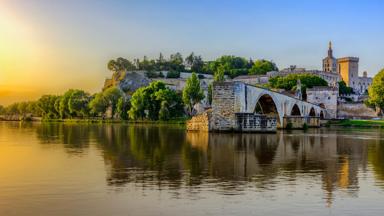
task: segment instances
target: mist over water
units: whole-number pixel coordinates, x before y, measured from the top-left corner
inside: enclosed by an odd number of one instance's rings
[[[194,215],[247,215],[381,215],[384,209],[382,202],[384,195],[384,135],[380,129],[315,129],[306,131],[279,132],[275,134],[243,134],[191,133],[178,126],[129,125],[117,124],[76,124],[0,122],[0,215]]]

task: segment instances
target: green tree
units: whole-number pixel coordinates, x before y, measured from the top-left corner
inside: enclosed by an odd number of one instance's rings
[[[116,111],[116,107],[119,99],[120,98],[124,96],[123,94],[124,94],[119,88],[115,87],[113,87],[106,89],[103,93],[103,95],[108,105],[108,107],[111,107],[112,114],[112,118],[113,117]]]
[[[380,112],[380,114],[383,114],[384,102],[384,69],[381,70],[381,71],[374,76],[371,86],[369,86],[368,91],[368,103],[377,108]]]
[[[145,87],[144,87],[137,89],[133,95],[132,94],[131,103],[131,107],[129,111],[128,112],[129,118],[134,119],[141,119],[145,118],[145,117],[146,100],[148,100],[147,96],[145,93]]]
[[[211,82],[208,86],[208,101],[210,105],[212,104],[213,94],[213,85]]]
[[[178,71],[169,71],[166,76],[166,78],[180,78],[180,72]]]
[[[2,105],[0,105],[0,115],[4,115],[6,112],[5,111],[5,107]]]
[[[196,73],[192,73],[191,77],[187,79],[186,85],[183,90],[182,98],[184,103],[187,107],[188,109],[189,115],[192,115],[194,105],[198,103],[205,98],[203,91],[201,89],[200,85],[200,81],[197,76]]]
[[[71,111],[69,109],[69,101],[72,94],[75,90],[71,89],[69,89],[61,96],[59,106],[59,112],[60,116],[62,119],[71,117]]]
[[[344,81],[340,81],[338,82],[339,88],[339,93],[340,95],[351,94],[353,93],[353,88],[347,86],[345,82]]]
[[[116,113],[119,115],[120,119],[127,120],[128,118],[128,112],[130,108],[130,104],[129,100],[125,97],[120,97],[118,100],[116,108]]]
[[[18,112],[19,114],[24,115],[28,113],[28,109],[27,111],[28,106],[28,102],[19,102],[18,104],[17,102],[17,106]]]
[[[249,74],[254,75],[263,75],[270,71],[278,71],[276,64],[271,61],[267,61],[267,60],[262,59],[260,60],[256,60],[249,71]]]
[[[214,61],[210,62],[208,68],[209,71],[214,74],[219,70],[223,72],[224,72],[224,74],[229,76],[233,78],[240,75],[244,75],[248,74],[249,66],[248,62],[245,58],[233,56],[222,56]]]
[[[162,120],[169,120],[170,118],[170,112],[168,108],[169,106],[167,101],[163,101],[162,100],[161,105],[159,112],[159,119]]]
[[[68,103],[68,109],[70,113],[71,116],[81,117],[85,117],[89,115],[89,108],[88,104],[90,100],[90,95],[84,91],[82,90],[73,90],[72,93],[69,98]]]
[[[194,72],[199,73],[203,72],[204,61],[203,61],[201,56],[197,56],[192,52],[190,55],[185,58],[185,62],[188,67],[190,67],[190,70]]]
[[[107,65],[107,68],[112,71],[115,72],[127,71],[134,70],[136,69],[135,65],[127,59],[120,57],[115,60],[110,60]]]
[[[56,111],[55,107],[55,103],[58,97],[60,96],[52,95],[43,95],[37,102],[37,106],[41,113],[43,118],[53,119],[58,118],[60,117],[59,113]]]
[[[128,113],[131,119],[140,119],[147,118],[153,120],[157,120],[159,119],[166,120],[169,118],[176,117],[182,115],[183,107],[181,97],[175,91],[168,88],[166,86],[163,82],[158,81],[152,82],[149,86],[140,88],[132,95],[131,102],[131,107]]]
[[[311,88],[314,86],[328,86],[328,82],[323,79],[315,75],[309,74],[289,74],[288,76],[282,77],[279,76],[273,77],[269,79],[269,83],[270,87],[278,89],[293,90],[297,89],[296,88],[298,78],[301,81],[303,98],[305,99],[306,97],[306,90],[307,88]]]
[[[215,71],[214,76],[214,81],[221,82],[221,81],[225,81],[225,74],[224,76],[225,71],[224,67],[221,66]]]
[[[170,55],[170,59],[168,65],[167,70],[172,70],[181,72],[185,70],[185,68],[183,64],[183,59],[182,55],[178,52],[174,54],[172,54]]]
[[[92,114],[95,116],[99,116],[105,113],[107,108],[108,108],[108,102],[104,96],[102,91],[99,93],[95,94],[92,98],[88,105],[91,113]]]

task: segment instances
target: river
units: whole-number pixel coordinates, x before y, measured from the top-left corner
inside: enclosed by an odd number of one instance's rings
[[[102,124],[24,123],[16,122],[0,122],[0,215],[184,215],[382,215],[384,211],[384,133],[379,129],[311,129],[307,131],[278,132],[277,134],[241,134],[191,133],[178,126]]]

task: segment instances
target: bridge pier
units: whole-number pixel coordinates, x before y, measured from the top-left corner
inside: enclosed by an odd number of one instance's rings
[[[306,125],[311,128],[316,128],[320,127],[320,117],[304,116],[305,117],[299,116],[285,116],[283,119],[283,128],[296,129],[301,129]]]

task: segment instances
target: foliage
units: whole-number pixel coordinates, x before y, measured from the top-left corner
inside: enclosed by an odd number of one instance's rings
[[[117,110],[119,113],[119,117],[124,116],[124,114],[119,112],[120,111],[125,113],[125,117],[129,106],[129,101],[125,100],[123,104],[118,104],[119,100],[125,96],[123,92],[120,89],[113,87],[109,89],[91,96],[86,91],[75,89],[70,89],[60,96],[56,95],[44,95],[36,101],[22,102],[13,103],[5,107],[0,106],[0,114],[9,115],[22,115],[27,118],[30,116],[40,116],[44,119],[57,119],[80,118],[95,116],[105,113],[109,106],[112,110],[112,115]]]
[[[107,68],[112,71],[115,72],[127,71],[134,70],[136,69],[135,65],[127,59],[120,57],[115,60],[110,60],[107,65]]]
[[[99,116],[105,114],[108,108],[111,108],[112,114],[113,119],[115,112],[116,114],[118,102],[120,98],[125,97],[124,93],[118,88],[116,87],[111,87],[102,92],[95,94],[89,102],[88,105],[90,112],[93,116]],[[124,107],[119,107],[122,108]]]
[[[165,83],[158,81],[152,82],[149,86],[140,88],[132,95],[131,102],[131,107],[128,113],[130,118],[135,120],[139,119],[162,120],[167,120],[171,118],[177,117],[182,115],[183,111],[183,107],[182,103],[181,96],[174,91],[166,87]]]
[[[178,71],[169,71],[166,76],[166,78],[180,78],[180,72]]]
[[[66,91],[63,96],[61,96],[59,104],[59,108],[58,113],[59,111],[60,116],[62,119],[65,118],[72,116],[71,115],[69,108],[69,103],[68,103],[70,98],[72,94],[75,90],[71,89],[67,91]]]
[[[151,70],[152,71],[146,71],[145,74],[148,78],[156,78],[160,77],[160,74],[156,72]]]
[[[129,100],[125,97],[120,97],[118,100],[116,107],[116,113],[118,114],[119,118],[124,120],[128,120],[128,112],[130,108],[130,104]]]
[[[104,96],[103,92],[101,92],[96,94],[92,97],[92,98],[88,105],[90,110],[90,113],[95,116],[99,116],[101,114],[105,113],[108,106],[108,103],[105,97]]]
[[[214,81],[216,81],[220,82],[225,80],[225,76],[224,75],[225,71],[223,67],[219,67],[215,73],[214,74]]]
[[[374,76],[371,86],[368,89],[368,93],[369,97],[368,99],[368,103],[382,110],[384,109],[384,69],[381,70],[381,71]]]
[[[276,64],[271,61],[267,61],[267,60],[262,59],[260,60],[256,60],[252,66],[253,67],[249,70],[249,74],[254,75],[263,75],[270,71],[278,71]]]
[[[103,97],[104,97],[109,108],[110,106],[111,108],[112,114],[112,118],[113,117],[116,111],[116,107],[119,99],[120,98],[124,96],[124,94],[119,88],[115,87],[113,87],[106,89],[103,93]]]
[[[204,61],[203,61],[201,56],[195,56],[193,52],[188,56],[186,57],[185,62],[188,67],[190,67],[190,70],[197,73],[202,73],[204,69]]]
[[[196,104],[203,100],[205,96],[201,88],[200,87],[200,81],[197,76],[196,73],[192,73],[192,75],[191,77],[187,79],[186,85],[183,90],[182,98],[184,103],[187,107],[189,112],[189,115],[192,115],[193,107]]]
[[[210,105],[212,104],[213,94],[213,85],[211,82],[208,86],[208,101]]]
[[[53,119],[54,118],[59,118],[60,116],[59,112],[55,109],[55,103],[59,96],[53,95],[43,95],[37,102],[37,106],[40,110],[43,118]]]
[[[279,76],[273,77],[269,79],[269,83],[270,87],[278,89],[293,90],[295,90],[297,83],[298,78],[301,82],[302,88],[301,86],[303,97],[304,95],[304,99],[306,95],[306,90],[307,88],[311,88],[315,86],[327,86],[328,84],[325,80],[315,75],[307,74],[289,74],[288,76],[282,77]]]
[[[157,59],[149,59],[146,55],[141,59],[137,58],[132,61],[120,57],[115,60],[110,60],[108,63],[108,69],[115,72],[126,71],[143,70],[150,73],[146,74],[151,78],[158,77],[162,77],[161,74],[153,74],[154,71],[170,71],[182,72],[186,71],[198,73],[206,73],[211,74],[222,73],[229,76],[231,78],[241,75],[256,74],[264,74],[269,71],[278,70],[275,63],[263,59],[254,61],[252,59],[248,60],[242,57],[227,55],[222,56],[213,61],[204,61],[200,55],[195,55],[193,52],[184,59],[180,52],[172,54],[167,59],[161,52]],[[171,75],[167,78],[179,78]]]
[[[5,113],[5,107],[1,105],[0,106],[0,115],[6,114]]]
[[[73,90],[72,93],[69,98],[68,103],[68,109],[70,113],[71,117],[85,117],[89,115],[89,109],[88,104],[90,100],[90,95],[84,91],[82,90]]]
[[[339,94],[342,95],[348,95],[353,93],[353,88],[347,86],[345,82],[344,81],[340,81],[338,82],[339,88]]]
[[[233,56],[223,56],[219,58],[212,62],[210,62],[208,67],[212,74],[216,74],[218,72],[223,73],[233,78],[240,75],[244,75],[248,74],[248,70],[252,67],[249,63],[245,58]]]

